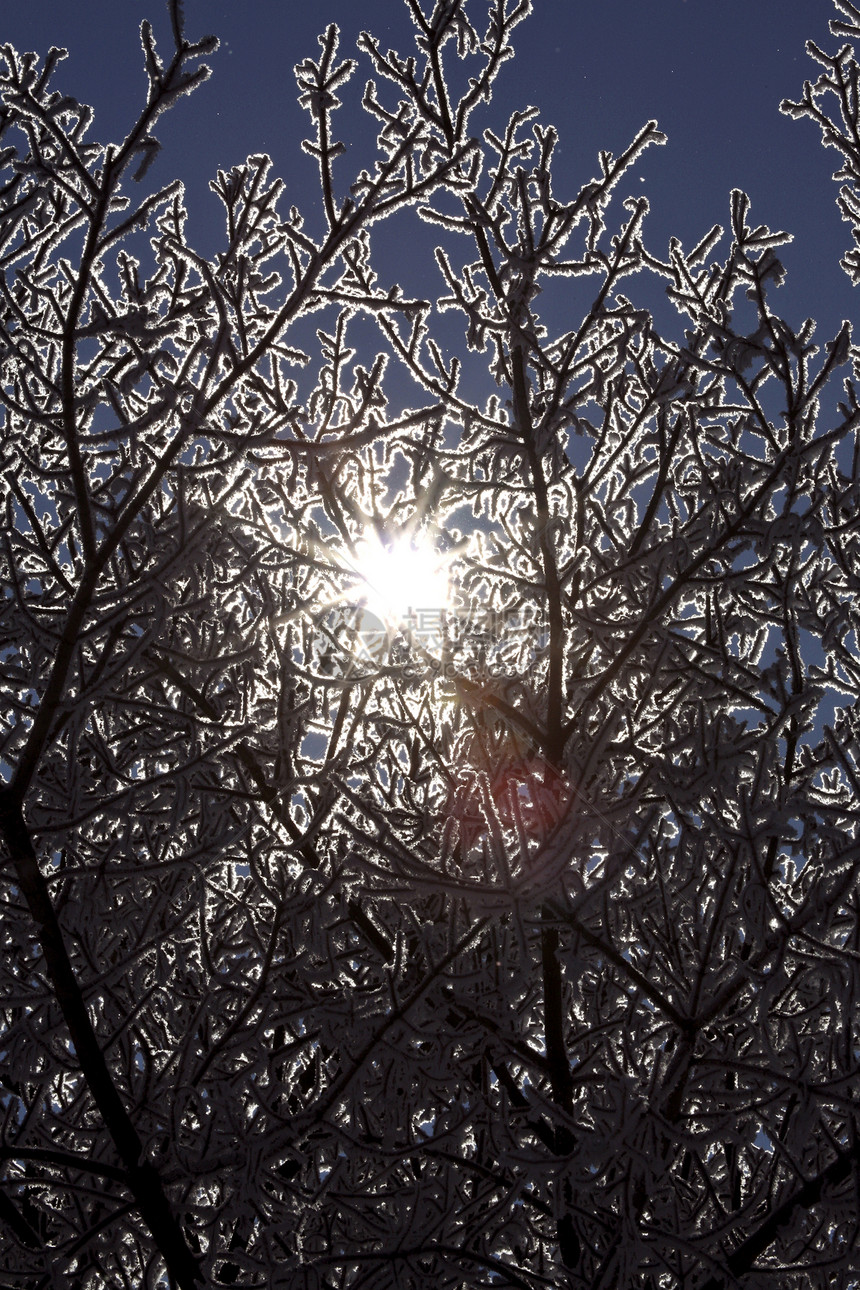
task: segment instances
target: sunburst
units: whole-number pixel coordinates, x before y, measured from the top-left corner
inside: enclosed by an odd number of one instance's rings
[[[355,555],[350,564],[358,579],[354,592],[366,609],[390,629],[419,623],[421,615],[442,614],[449,603],[449,574],[444,556],[420,533],[386,539],[371,531],[356,546]]]

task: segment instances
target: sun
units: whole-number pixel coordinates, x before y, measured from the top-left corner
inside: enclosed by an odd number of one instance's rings
[[[358,579],[355,591],[365,608],[389,628],[403,627],[420,628],[424,619],[428,625],[434,614],[437,624],[449,601],[449,579],[445,559],[420,533],[384,540],[371,531],[356,546],[354,559],[350,563]]]

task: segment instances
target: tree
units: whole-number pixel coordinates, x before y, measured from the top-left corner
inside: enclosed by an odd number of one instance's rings
[[[750,222],[748,197],[732,193],[729,225],[662,259],[644,244],[645,198],[610,209],[617,182],[661,135],[652,121],[570,201],[552,190],[553,131],[530,109],[480,136],[473,129],[529,3],[492,0],[484,36],[465,2],[407,0],[419,49],[407,59],[360,40],[372,74],[362,101],[378,131],[377,157],[346,185],[333,121],[355,62],[339,61],[334,27],[296,71],[319,171],[324,224],[280,208],[282,186],[259,155],[212,182],[227,216],[223,250],[209,261],[188,245],[180,183],[140,197],[160,114],[202,81],[215,40],[189,41],[172,0],[173,54],[163,63],[144,23],[148,102],[121,145],[91,143],[89,110],[50,88],[61,51],[44,60],[2,49],[2,470],[5,486],[2,623],[3,1044],[2,1275],[3,1286],[611,1287],[736,1286],[852,1284],[857,1223],[860,685],[858,654],[859,401],[845,365],[860,362],[848,324],[822,348],[772,309],[786,234]],[[849,45],[832,55],[810,46],[824,72],[786,112],[815,120],[844,157],[839,201],[860,242],[857,66]],[[437,302],[408,298],[377,261],[377,228],[394,214],[433,226],[444,293]],[[591,304],[556,333],[537,310],[541,290],[576,301],[586,287]],[[677,336],[626,295],[662,282],[679,317]],[[416,603],[428,558],[451,585],[447,603]],[[860,9],[839,0],[835,34],[860,35]],[[413,584],[398,607],[394,580],[405,558]]]

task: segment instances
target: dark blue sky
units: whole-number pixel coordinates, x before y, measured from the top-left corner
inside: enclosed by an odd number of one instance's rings
[[[783,257],[790,272],[788,288],[773,302],[795,325],[810,314],[831,330],[854,311],[854,296],[837,263],[851,237],[835,208],[831,174],[840,160],[834,151],[823,151],[815,128],[780,116],[777,105],[783,96],[799,97],[803,79],[816,73],[803,48],[806,37],[833,48],[826,21],[836,12],[823,0],[535,0],[535,13],[517,29],[518,57],[501,72],[496,104],[480,122],[501,129],[511,108],[533,102],[559,130],[561,140],[555,184],[558,197],[570,197],[596,172],[597,149],[621,150],[645,120],[654,116],[669,137],[669,146],[647,153],[627,188],[648,194],[652,208],[646,241],[661,255],[672,233],[690,247],[714,222],[727,223],[729,190],[737,185],[750,193],[753,219],[796,232],[796,243]],[[315,165],[296,148],[307,124],[296,102],[293,64],[318,50],[316,36],[330,20],[339,23],[342,55],[352,52],[357,31],[364,27],[405,53],[413,33],[403,0],[186,0],[187,32],[192,37],[212,32],[222,39],[210,83],[175,108],[159,129],[165,145],[155,176],[163,182],[179,174],[188,183],[192,241],[203,249],[215,249],[220,207],[205,185],[218,167],[228,167],[255,151],[268,151],[288,185],[288,199],[302,206],[315,197]],[[166,10],[159,0],[7,0],[0,18],[0,36],[18,47],[44,52],[52,43],[68,47],[71,56],[57,74],[55,85],[96,106],[95,138],[120,137],[145,92],[138,24],[149,16],[169,49]],[[358,134],[340,176],[365,164]],[[348,139],[356,118],[342,114],[341,136]],[[483,0],[470,0],[472,12],[483,22]],[[362,88],[367,73],[362,69],[354,84]]]

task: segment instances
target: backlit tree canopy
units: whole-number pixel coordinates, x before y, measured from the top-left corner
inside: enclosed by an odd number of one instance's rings
[[[123,142],[101,144],[89,110],[61,93],[60,50],[39,59],[3,46],[0,67],[0,471],[4,512],[0,614],[0,824],[3,838],[0,1284],[9,1290],[219,1286],[406,1290],[846,1287],[857,1269],[860,919],[860,449],[859,358],[848,323],[832,338],[779,315],[782,233],[757,223],[742,191],[696,247],[649,245],[646,198],[619,200],[618,183],[663,136],[653,121],[571,195],[553,188],[554,131],[530,108],[498,121],[490,99],[530,0],[407,0],[417,47],[401,56],[364,34],[355,58],[342,56],[334,26],[295,70],[320,188],[305,212],[290,204],[262,154],[212,180],[225,216],[220,250],[209,259],[188,243],[182,184],[146,188],[161,113],[205,79],[215,40],[190,41],[175,0],[168,56],[142,25],[148,100]],[[810,49],[819,75],[784,112],[813,120],[843,157],[838,203],[860,242],[858,66],[850,45]],[[391,228],[436,260],[434,298],[411,297],[385,267]],[[340,100],[362,105],[378,144],[356,167],[342,155]],[[836,38],[860,37],[860,9],[837,0]],[[856,245],[842,264],[860,277]]]

